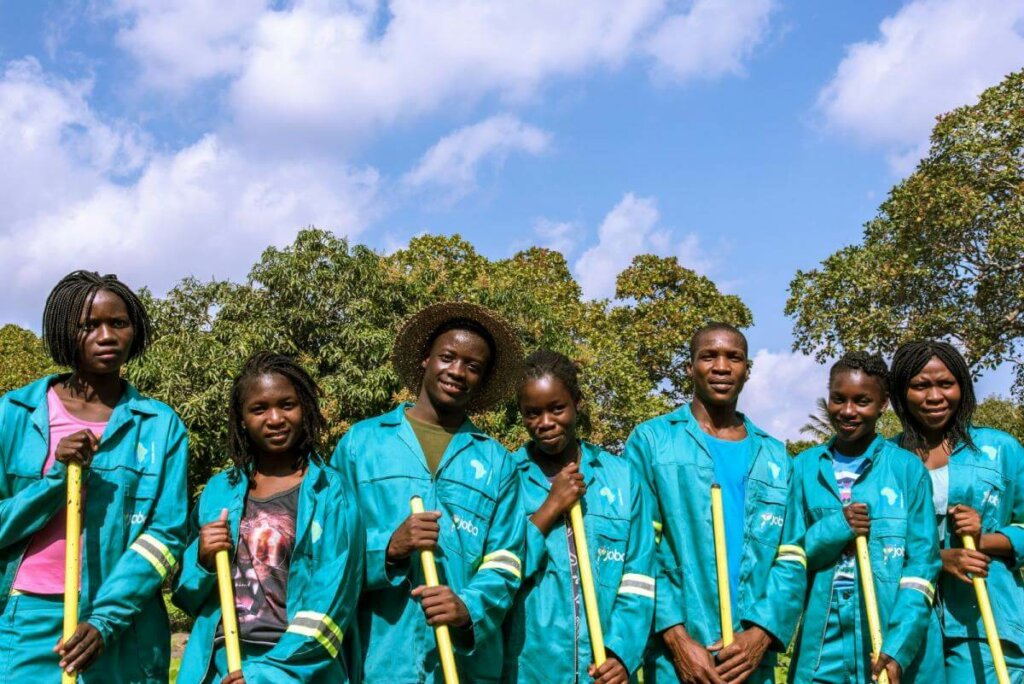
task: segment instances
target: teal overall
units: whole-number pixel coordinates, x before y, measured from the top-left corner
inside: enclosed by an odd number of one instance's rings
[[[453,436],[435,472],[431,474],[417,438],[404,414],[409,405],[403,403],[387,414],[359,422],[350,429],[336,449],[332,464],[345,471],[355,487],[366,530],[366,590],[359,605],[358,622],[364,681],[382,684],[410,684],[444,682],[434,636],[418,602],[409,595],[413,588],[425,584],[418,553],[397,564],[387,563],[386,552],[391,536],[411,513],[409,501],[414,496],[422,497],[425,509],[441,512],[438,547],[435,553],[441,584],[449,586],[466,605],[472,625],[451,631],[460,679],[467,682],[498,682],[503,660],[502,623],[520,585],[525,541],[525,520],[519,507],[515,462],[505,449],[467,420]]]
[[[638,425],[626,444],[625,455],[634,466],[651,501],[652,522],[660,538],[656,552],[656,602],[654,630],[644,667],[645,683],[677,682],[675,671],[659,633],[681,623],[693,639],[707,647],[722,638],[711,514],[711,488],[714,483],[714,465],[702,430],[687,405],[675,411]],[[799,545],[781,543],[791,468],[784,446],[744,418],[750,446],[747,468],[744,543],[740,573],[740,592],[734,599],[733,628],[738,631],[750,625],[762,626],[773,638],[773,648],[747,682],[765,684],[773,682],[777,652],[786,649],[799,619],[799,605],[776,599],[775,586],[793,586],[804,576],[803,553]]]
[[[867,504],[872,524],[868,542],[883,636],[882,651],[901,665],[904,683],[941,684],[944,680],[937,617],[934,607],[934,583],[940,567],[930,479],[919,458],[877,436],[866,452],[868,463],[852,487],[852,501]],[[793,491],[787,516],[802,519],[809,580],[803,619],[789,673],[791,682],[862,682],[870,680],[871,646],[859,575],[851,592],[833,592],[834,574],[843,551],[855,538],[844,516],[834,473],[830,442],[802,452],[794,461]]]
[[[1010,435],[997,429],[972,427],[968,430],[976,448],[961,443],[949,456],[949,505],[965,504],[981,514],[983,534],[1001,533],[1010,540],[1014,557],[1006,559],[993,557],[986,582],[997,627],[1012,680],[1016,684],[1024,682],[1024,523],[1024,448]],[[947,682],[995,681],[996,677],[974,587],[943,572],[939,577],[938,592],[946,657]],[[942,548],[962,548],[962,542],[947,529]],[[900,436],[893,439],[898,445]]]
[[[243,652],[243,673],[248,684],[272,684],[285,681],[323,684],[348,682],[347,669],[341,657],[342,642],[353,620],[363,580],[363,530],[353,496],[342,474],[311,459],[299,490],[294,549],[289,569],[286,609],[289,625],[274,647],[257,649],[251,653]],[[222,647],[214,650],[214,637],[222,616],[215,572],[209,572],[198,562],[198,536],[201,526],[219,519],[222,509],[227,509],[233,544],[237,547],[240,520],[244,511],[249,479],[235,468],[215,475],[205,487],[190,519],[189,540],[173,595],[174,603],[196,619],[177,680],[180,684],[219,683],[226,672]]]
[[[631,673],[639,669],[653,617],[654,603],[654,537],[648,506],[636,473],[627,461],[582,441],[579,467],[587,487],[582,506],[605,647],[619,658]],[[518,467],[521,503],[528,533],[524,581],[505,625],[506,642],[505,663],[502,678],[507,683],[589,682],[588,668],[594,661],[585,612],[580,598],[580,626],[577,634],[570,559],[566,533],[567,515],[545,535],[528,519],[545,501],[552,488],[548,478],[523,447],[514,454]]]
[[[187,503],[186,470],[188,449],[186,429],[168,406],[142,395],[128,383],[108,423],[90,467],[82,471],[87,493],[84,501],[79,621],[91,623],[103,637],[105,651],[80,677],[80,682],[106,684],[167,681],[170,655],[169,624],[160,588],[175,566],[183,548]],[[0,680],[46,684],[61,679],[57,656],[50,652],[61,635],[62,600],[26,595],[11,596],[11,588],[29,540],[66,504],[66,466],[56,461],[44,477],[41,471],[49,449],[49,420],[46,393],[58,376],[50,376],[0,397]]]

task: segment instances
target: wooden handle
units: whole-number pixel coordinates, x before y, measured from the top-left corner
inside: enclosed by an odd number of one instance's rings
[[[229,556],[227,550],[220,550],[215,555],[215,560],[222,615],[222,624],[225,642],[228,669],[229,673],[238,671],[242,669],[241,653],[236,609],[233,588],[233,581]]]
[[[573,531],[586,616],[594,659],[595,666],[600,667],[606,660],[606,653],[601,625],[598,605],[583,518],[581,504],[577,500],[570,509],[570,518]]]
[[[997,677],[998,684],[1012,684],[1009,675],[995,621],[985,579],[974,576],[972,582],[975,589],[981,614]],[[964,548],[973,551],[977,549],[972,537],[964,535],[961,540]]]
[[[879,656],[882,644],[882,635],[879,614],[867,539],[865,536],[859,535],[855,538],[857,560],[862,591],[865,602],[872,653],[872,661]],[[877,679],[882,684],[888,684],[888,676],[884,668]]]
[[[69,640],[77,630],[80,583],[80,546],[82,511],[81,499],[82,477],[82,463],[72,459],[67,466],[66,536],[64,605],[63,624],[63,641]],[[78,675],[62,671],[62,684],[75,684]]]
[[[711,489],[712,516],[718,590],[720,609],[720,621],[723,646],[729,646],[734,640],[730,585],[724,522],[724,516],[721,489],[716,483]]]
[[[434,628],[436,640],[446,684],[458,684],[459,681],[449,629],[447,625],[439,625]],[[426,585],[431,587],[439,585],[435,558],[432,550],[420,550],[421,561]],[[413,496],[410,501],[411,510],[413,514],[424,513],[423,501],[419,496]]]

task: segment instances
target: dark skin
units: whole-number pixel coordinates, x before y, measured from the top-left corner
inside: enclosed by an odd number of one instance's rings
[[[274,373],[268,373],[253,379],[244,387],[241,399],[242,424],[252,446],[254,467],[249,490],[250,494],[259,498],[268,498],[300,484],[306,472],[304,451],[301,446],[304,439],[302,410],[298,395],[292,383],[284,376]],[[232,545],[227,509],[223,509],[219,519],[202,526],[200,530],[198,558],[201,565],[210,572],[215,572],[215,556],[220,551],[231,551]],[[245,681],[243,673],[237,670],[223,678],[222,684]]]
[[[70,414],[84,422],[108,422],[124,390],[120,377],[121,368],[127,361],[134,338],[134,331],[125,302],[117,295],[107,290],[99,290],[93,299],[91,309],[84,307],[79,320],[80,331],[78,361],[73,373],[51,387]],[[105,645],[99,631],[88,622],[82,622],[65,644],[61,638],[52,650],[60,656],[60,667],[70,674],[87,670],[103,652]],[[67,436],[58,443],[54,459],[64,464],[78,461],[87,470],[100,444],[100,437],[86,429]]]
[[[953,448],[945,434],[954,419],[961,402],[962,390],[958,381],[941,359],[934,355],[917,374],[911,378],[906,390],[906,398],[910,417],[916,423],[926,445],[916,451],[930,471],[947,465]],[[949,507],[947,521],[956,537],[970,536],[974,538],[977,549],[951,548],[940,550],[943,571],[966,583],[972,583],[971,576],[986,577],[992,556],[1012,557],[1012,547],[1006,536],[998,533],[982,534],[980,513],[963,503]]]
[[[691,406],[692,414],[705,433],[724,440],[739,441],[748,436],[744,422],[736,409],[738,398],[749,375],[750,365],[745,338],[728,330],[713,330],[699,336],[693,349],[692,360],[687,369],[694,383],[694,396]],[[683,625],[679,624],[664,630],[662,636],[671,656],[679,681],[703,684],[716,684],[720,682],[743,682],[755,671],[771,643],[771,636],[760,626],[752,624],[735,634],[733,643],[726,647],[719,641],[706,647],[693,639]]]
[[[465,422],[469,403],[483,387],[491,360],[491,353],[487,342],[479,335],[469,330],[455,329],[441,334],[432,344],[427,356],[422,362],[424,373],[417,401],[407,412],[409,416],[425,423],[455,429]],[[419,514],[411,514],[393,533],[387,548],[387,563],[404,564],[415,551],[435,550],[439,535],[440,511],[426,511]],[[467,627],[470,622],[470,616],[463,601],[447,586],[428,587],[420,586],[413,589],[412,596],[420,601],[430,626],[448,625],[455,627]]]
[[[834,446],[838,453],[849,456],[859,456],[865,453],[875,438],[875,426],[888,404],[888,397],[885,389],[878,379],[859,370],[841,370],[834,375],[830,382],[827,406],[831,425],[836,434]],[[855,536],[868,536],[870,532],[870,519],[867,505],[862,503],[851,503],[843,508],[844,515]],[[876,680],[884,668],[891,684],[900,684],[902,671],[900,665],[887,654],[879,653],[872,663],[872,677]],[[852,542],[846,552],[853,553]]]
[[[580,403],[561,380],[548,374],[540,378],[527,380],[520,389],[518,397],[519,409],[531,440],[530,455],[546,475],[555,477],[544,503],[529,519],[545,536],[549,533],[558,519],[562,519],[587,490],[578,466],[580,450],[576,430]],[[628,684],[629,672],[619,658],[612,651],[607,651],[607,660],[599,667],[592,663],[588,669],[589,676],[599,684]]]

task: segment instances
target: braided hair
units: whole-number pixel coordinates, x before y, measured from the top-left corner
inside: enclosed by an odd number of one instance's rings
[[[243,424],[243,402],[250,385],[261,376],[275,374],[287,379],[295,390],[302,413],[302,440],[296,447],[301,455],[297,465],[302,468],[310,458],[320,463],[324,462],[318,452],[326,421],[319,407],[320,388],[306,370],[289,357],[268,351],[254,353],[246,362],[232,385],[229,409],[228,440],[228,453],[237,470],[231,475],[232,482],[237,483],[240,471],[251,477],[255,466],[251,441]]]
[[[101,275],[96,272],[77,270],[63,277],[49,294],[44,308],[42,328],[44,345],[54,362],[59,365],[75,368],[79,361],[82,340],[86,334],[82,324],[83,312],[88,319],[96,293],[103,289],[116,295],[124,301],[133,330],[133,340],[128,356],[129,361],[142,355],[149,346],[153,333],[151,320],[139,297],[113,274]]]
[[[907,393],[911,381],[933,357],[941,361],[958,383],[961,393],[960,403],[944,430],[943,438],[948,442],[950,451],[962,443],[971,448],[975,446],[968,431],[976,406],[976,396],[969,368],[962,354],[950,344],[942,341],[922,340],[906,343],[894,353],[892,368],[892,406],[904,430],[901,447],[913,451],[925,448],[926,444],[919,425],[910,412],[907,400]]]
[[[548,376],[558,379],[567,389],[574,402],[579,402],[582,398],[582,393],[579,382],[577,367],[567,356],[549,349],[540,349],[530,354],[526,359],[523,380],[521,385],[530,380],[537,380]]]
[[[830,386],[838,373],[849,371],[859,371],[877,380],[882,391],[883,397],[887,394],[889,385],[889,373],[887,365],[880,354],[874,354],[864,351],[855,351],[844,354],[829,370],[829,382]]]

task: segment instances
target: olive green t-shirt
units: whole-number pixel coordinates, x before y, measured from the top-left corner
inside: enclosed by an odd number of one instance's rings
[[[434,425],[415,419],[406,412],[406,416],[415,434],[423,452],[430,472],[435,473],[446,450],[453,436],[459,429],[449,429],[438,425]]]

